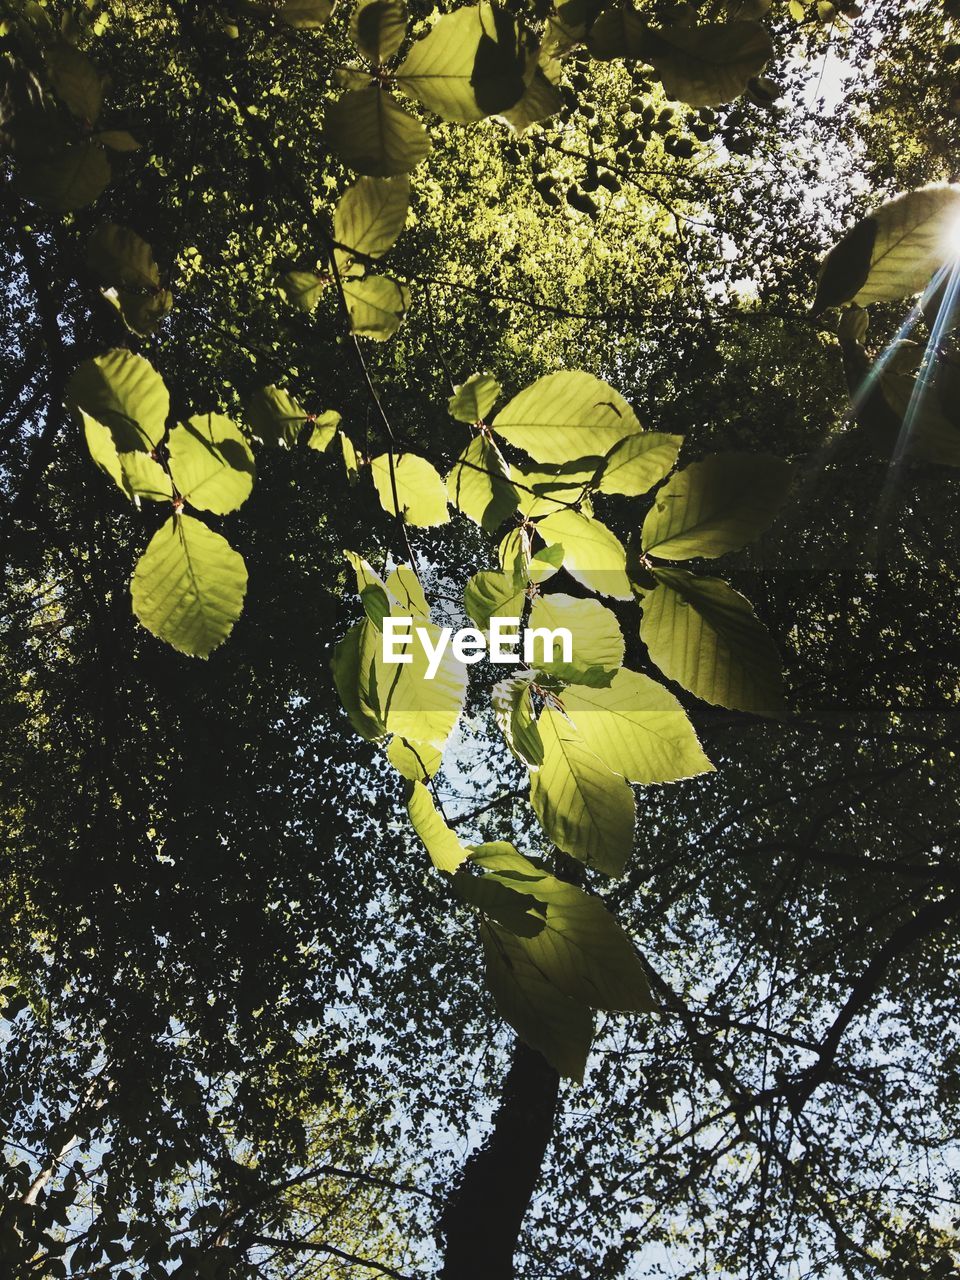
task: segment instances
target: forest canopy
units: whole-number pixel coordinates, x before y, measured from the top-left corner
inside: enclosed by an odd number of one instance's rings
[[[960,1274],[960,1014],[956,467],[960,466],[960,5],[951,0],[637,0],[439,4],[421,0],[0,0],[0,331],[1,682],[0,1272],[88,1280],[427,1280],[680,1280],[943,1280]],[[483,649],[503,617],[529,637],[568,632],[568,651],[530,645],[514,666],[465,659],[450,635],[469,628]],[[392,664],[383,643],[408,625],[410,662]]]

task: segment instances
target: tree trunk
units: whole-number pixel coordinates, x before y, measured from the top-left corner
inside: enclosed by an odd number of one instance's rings
[[[488,1141],[471,1155],[442,1215],[438,1228],[447,1241],[441,1280],[514,1280],[514,1253],[524,1217],[539,1178],[543,1158],[552,1133],[557,1108],[559,1076],[541,1055],[518,1040]]]

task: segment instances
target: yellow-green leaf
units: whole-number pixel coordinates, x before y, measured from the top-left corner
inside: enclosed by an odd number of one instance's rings
[[[400,737],[392,737],[387,749],[387,757],[392,765],[407,779],[414,782],[425,782],[435,775],[442,763],[442,753],[430,744],[419,742],[412,742]]]
[[[407,453],[393,456],[393,479],[391,475],[390,454],[385,453],[371,460],[372,477],[383,509],[390,515],[397,515],[397,500],[404,520],[414,526],[427,527],[446,523],[449,519],[446,488],[441,477],[430,463],[417,455]],[[396,487],[396,502],[394,494],[394,482]]]
[[[599,521],[578,511],[562,510],[549,515],[538,523],[538,532],[547,544],[559,543],[563,547],[565,569],[577,580],[589,589],[614,598],[631,599],[633,594],[626,571],[626,551],[617,537]]]
[[[284,389],[271,385],[262,388],[252,394],[247,401],[244,410],[244,416],[255,437],[264,445],[290,447],[296,443],[300,431],[308,416],[305,411]]]
[[[83,411],[109,428],[119,451],[152,450],[162,439],[169,410],[169,396],[163,381],[146,359],[120,347],[82,363],[71,377],[66,394],[67,403]]]
[[[389,339],[397,330],[410,303],[410,290],[388,276],[371,276],[360,279],[343,279],[343,288],[353,332],[381,341]]]
[[[614,448],[607,457],[601,473],[598,487],[601,492],[631,496],[639,496],[646,493],[663,479],[675,465],[683,440],[683,436],[654,432],[644,432],[629,437]]]
[[[460,455],[447,480],[447,489],[450,502],[487,532],[492,533],[516,510],[518,503],[517,491],[510,482],[510,468],[493,442],[483,435],[476,435]]]
[[[527,632],[542,629],[550,632],[563,627],[572,634],[572,656],[568,664],[560,660],[544,661],[541,643],[537,644],[532,664],[549,674],[556,673],[565,679],[576,681],[578,674],[597,669],[611,673],[619,668],[624,658],[624,641],[616,615],[597,600],[574,597],[559,593],[536,596],[529,617]]]
[[[409,179],[404,175],[391,178],[364,177],[347,190],[338,202],[334,214],[334,240],[349,251],[369,257],[380,257],[390,249],[404,228],[409,202]]]
[[[500,393],[500,386],[490,373],[479,373],[470,376],[464,383],[457,387],[455,393],[448,399],[448,409],[451,416],[460,421],[472,424],[482,422],[493,406]]]
[[[419,780],[411,783],[407,805],[408,815],[413,826],[437,869],[446,872],[454,872],[468,857],[469,850],[460,843],[455,833],[446,823],[436,808],[429,790]]]
[[[218,413],[192,416],[186,424],[180,424],[171,430],[168,441],[170,467],[174,482],[182,496],[196,508],[222,515],[237,510],[251,493],[255,476],[255,466],[252,452],[240,429],[228,418]]]
[[[360,0],[352,13],[350,23],[350,34],[360,52],[372,62],[382,64],[391,58],[401,46],[406,34],[406,13],[402,0]]]
[[[576,459],[607,454],[620,440],[643,430],[629,404],[609,385],[590,374],[580,371],[561,371],[543,377],[514,397],[494,419],[493,429],[510,443],[522,449],[539,462],[566,464]]]
[[[388,93],[375,85],[363,89],[349,90],[326,108],[324,130],[328,143],[344,162],[358,172],[372,176],[385,177],[408,173],[423,161],[431,149],[430,140],[423,126],[416,120]]]

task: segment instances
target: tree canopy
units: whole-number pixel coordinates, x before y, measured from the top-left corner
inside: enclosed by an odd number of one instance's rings
[[[3,378],[0,382],[2,820],[0,1269],[19,1278],[607,1280],[642,1276],[894,1280],[960,1276],[957,1134],[960,1115],[957,552],[960,7],[949,0],[874,3],[731,0],[435,5],[424,0],[5,1],[0,11]],[[499,617],[516,618],[531,647],[513,668],[463,658],[449,632],[470,627],[482,647]],[[390,665],[384,638],[408,625],[411,662]],[[544,632],[570,631],[570,653],[548,650]]]

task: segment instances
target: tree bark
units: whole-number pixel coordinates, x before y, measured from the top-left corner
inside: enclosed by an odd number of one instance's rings
[[[514,1255],[524,1216],[539,1178],[543,1158],[552,1133],[558,1103],[559,1076],[540,1054],[517,1040],[491,1134],[483,1146],[472,1153],[440,1219],[439,1230],[446,1240],[444,1266],[439,1280],[514,1280]]]

